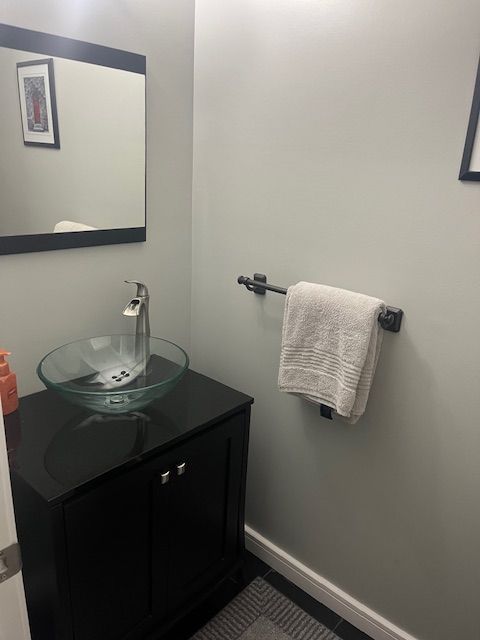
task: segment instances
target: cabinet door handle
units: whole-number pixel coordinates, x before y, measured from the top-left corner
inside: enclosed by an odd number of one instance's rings
[[[176,467],[177,476],[180,476],[184,474],[186,469],[186,462],[184,462],[177,464]]]
[[[162,485],[167,484],[170,478],[170,471],[167,471],[160,474],[160,481]]]

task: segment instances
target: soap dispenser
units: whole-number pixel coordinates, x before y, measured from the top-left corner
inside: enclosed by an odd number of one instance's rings
[[[3,415],[7,415],[13,412],[17,409],[19,404],[18,397],[16,377],[15,373],[10,372],[9,364],[5,360],[5,356],[11,355],[10,352],[0,349],[0,395]]]

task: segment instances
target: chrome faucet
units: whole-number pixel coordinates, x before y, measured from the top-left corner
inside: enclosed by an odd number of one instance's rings
[[[123,315],[132,317],[136,317],[136,336],[143,336],[150,337],[149,306],[149,298],[150,298],[147,286],[143,283],[135,280],[126,281],[124,282],[138,285],[137,286],[137,293],[124,308]]]
[[[148,365],[150,357],[150,347],[149,343],[150,333],[149,310],[149,294],[147,286],[143,283],[135,280],[125,281],[125,283],[137,284],[137,293],[124,308],[123,315],[131,317],[136,317],[135,344],[135,358],[137,363],[142,365],[144,372],[146,376],[146,369]]]

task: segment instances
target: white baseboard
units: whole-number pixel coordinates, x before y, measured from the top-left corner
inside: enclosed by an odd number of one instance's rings
[[[375,640],[418,640],[411,635],[398,627],[345,592],[297,560],[247,525],[245,529],[247,549],[257,556],[304,591]]]

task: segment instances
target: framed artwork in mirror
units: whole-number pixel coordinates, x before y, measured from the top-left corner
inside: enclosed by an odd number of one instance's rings
[[[56,101],[53,58],[21,62],[17,62],[17,74],[24,145],[35,145],[59,149],[60,147]]]
[[[480,128],[478,125],[480,114],[480,61],[479,61],[472,104],[466,137],[460,172],[459,179],[463,181],[480,181]]]

